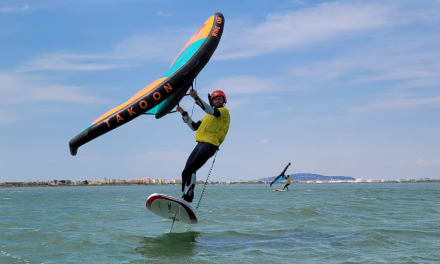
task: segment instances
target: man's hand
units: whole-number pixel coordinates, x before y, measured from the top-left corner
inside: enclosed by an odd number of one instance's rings
[[[197,91],[196,91],[193,89],[191,89],[190,92],[190,96],[195,99],[196,98],[198,97]]]
[[[181,114],[185,112],[185,110],[181,107],[179,106],[178,105],[176,110],[181,113]]]

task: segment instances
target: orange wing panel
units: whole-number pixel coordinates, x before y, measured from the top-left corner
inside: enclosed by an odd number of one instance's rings
[[[95,124],[101,121],[107,117],[122,109],[133,102],[146,94],[166,79],[168,78],[164,77],[157,80],[153,82],[132,96],[130,99],[114,108],[110,110],[101,116],[93,122],[91,124]]]

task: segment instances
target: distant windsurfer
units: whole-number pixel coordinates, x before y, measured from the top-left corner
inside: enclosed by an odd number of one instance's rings
[[[270,184],[270,188],[276,181],[281,180],[286,178],[285,173],[287,169],[291,164],[290,161],[288,164],[282,172],[276,177],[275,178]],[[289,182],[290,185],[290,180]],[[290,179],[290,177],[288,178]]]
[[[287,181],[285,185],[282,190],[286,189],[286,187],[288,191],[289,190],[288,186],[291,184],[291,180],[290,175],[287,175]]]
[[[186,201],[192,203],[194,196],[194,191],[196,180],[196,173],[207,161],[210,158],[214,155],[224,140],[229,129],[230,119],[229,111],[224,107],[227,102],[225,93],[221,90],[217,90],[212,93],[212,95],[208,95],[209,104],[205,102],[200,98],[195,90],[191,89],[190,91],[190,95],[201,108],[207,113],[204,118],[195,123],[188,114],[182,107],[178,106],[177,111],[181,113],[184,121],[193,131],[197,131],[195,137],[197,144],[187,160],[186,165],[182,173],[182,190],[183,194],[182,198]]]

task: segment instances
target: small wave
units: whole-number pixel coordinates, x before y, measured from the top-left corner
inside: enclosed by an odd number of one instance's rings
[[[112,200],[117,201],[126,201],[126,199],[118,198],[112,198]]]
[[[98,245],[98,244],[92,242],[87,240],[82,241],[80,244],[82,249],[83,248],[88,247],[92,247]]]
[[[264,250],[254,249],[250,249],[252,250],[245,251],[244,254],[255,255],[265,255],[269,252],[262,251]]]
[[[297,214],[294,216],[299,217],[315,217],[321,215],[317,211],[312,208],[294,207],[292,208],[288,208],[286,211],[286,213],[293,213]]]
[[[4,251],[0,251],[1,254],[8,258],[14,259],[14,262],[15,264],[17,260],[19,262],[29,263],[29,261],[23,258],[23,259],[20,257],[16,256],[13,254],[8,253]],[[6,260],[6,263],[14,263],[12,262],[10,262]]]
[[[229,239],[243,240],[247,240],[250,238],[254,239],[261,238],[265,238],[266,236],[266,235],[255,233],[252,234],[248,233],[241,232],[230,230],[226,231],[223,231],[216,236],[222,237],[226,237]]]
[[[386,234],[401,235],[405,236],[406,237],[416,237],[421,238],[429,236],[432,237],[438,237],[439,233],[434,231],[433,232],[417,230],[405,229],[400,230],[382,229],[376,229],[376,230]]]

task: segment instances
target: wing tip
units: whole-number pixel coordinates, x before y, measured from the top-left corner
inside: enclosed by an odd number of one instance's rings
[[[73,148],[69,146],[70,152],[72,156],[76,156],[78,149],[79,148]]]

